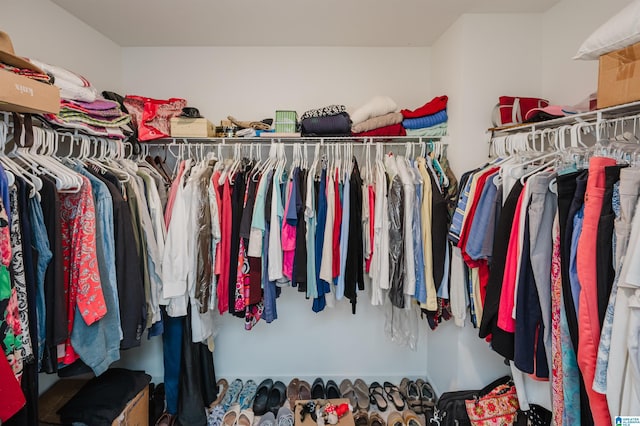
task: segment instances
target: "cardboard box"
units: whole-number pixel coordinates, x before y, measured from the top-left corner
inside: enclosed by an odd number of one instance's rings
[[[39,424],[47,426],[56,425],[65,425],[56,412],[65,405],[72,397],[76,395],[88,380],[84,379],[62,379],[57,382],[39,398],[39,406],[38,410]],[[129,401],[119,416],[112,422],[112,426],[148,426],[149,421],[148,417],[149,391],[147,385],[143,390],[138,393],[133,399]]]
[[[597,105],[599,109],[640,100],[640,42],[630,46],[601,56],[599,60],[598,93]]]
[[[171,137],[194,137],[203,138],[216,136],[215,126],[205,118],[174,117],[170,119],[171,133]]]
[[[24,113],[47,113],[58,114],[60,109],[60,95],[59,88],[6,70],[0,70],[0,111],[6,111]]]
[[[312,419],[310,415],[306,415],[304,421],[305,422],[301,421],[301,416],[302,406],[308,401],[304,400],[296,401],[294,413],[294,418],[295,426],[317,426],[317,423]],[[354,426],[355,424],[352,412],[350,411],[341,418],[339,420],[336,426]],[[343,403],[349,403],[349,399],[331,399],[327,401],[329,401],[336,406]]]
[[[275,116],[275,132],[282,133],[295,133],[297,130],[297,111],[289,111],[277,110]]]

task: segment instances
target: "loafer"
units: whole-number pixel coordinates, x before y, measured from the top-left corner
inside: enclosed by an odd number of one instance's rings
[[[418,415],[414,412],[410,410],[404,410],[402,414],[403,421],[406,426],[425,426],[424,423]]]
[[[260,416],[264,415],[268,411],[268,402],[269,394],[273,385],[273,379],[266,379],[261,382],[257,388],[255,396],[253,403],[253,411],[255,415]]]
[[[368,426],[386,426],[386,424],[384,420],[381,415],[377,412],[373,411],[369,416],[369,421]]]
[[[354,412],[353,418],[355,426],[368,426],[369,420],[368,412],[362,410],[358,410],[355,414]]]
[[[341,397],[341,393],[335,381],[331,380],[329,380],[326,385],[325,388],[325,394],[327,399],[338,399]]]
[[[267,404],[267,410],[277,415],[278,410],[284,403],[286,399],[286,385],[280,381],[276,381],[273,385],[269,393]]]
[[[408,405],[411,410],[418,414],[423,414],[423,403],[421,397],[420,389],[417,383],[413,381],[409,381],[406,389],[406,393],[405,397]]]
[[[392,411],[389,415],[387,421],[387,425],[390,426],[406,426],[404,422],[404,420],[402,414],[396,411]]]
[[[322,378],[318,378],[316,379],[315,379],[311,388],[311,395],[312,399],[326,399],[325,387],[324,382]]]

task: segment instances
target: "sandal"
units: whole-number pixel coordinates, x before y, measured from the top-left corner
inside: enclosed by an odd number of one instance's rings
[[[410,409],[419,414],[423,414],[423,405],[421,397],[420,389],[415,381],[410,381],[407,386],[406,393],[404,396]]]
[[[256,395],[257,385],[253,380],[248,380],[244,385],[242,390],[239,394],[237,399],[240,406],[240,411],[246,410],[251,407],[252,407],[254,399]]]
[[[209,407],[212,408],[220,404],[223,399],[224,398],[229,387],[228,382],[224,379],[219,379],[216,385],[218,390],[218,395],[216,399],[211,403]]]
[[[395,411],[394,411],[389,414],[387,421],[387,425],[390,426],[406,426],[404,422],[404,420],[402,416],[399,412]]]
[[[422,408],[424,414],[428,411],[433,411],[437,401],[437,399],[435,391],[429,382],[427,382],[421,379],[419,379],[415,382],[419,389]]]
[[[380,414],[376,412],[373,412],[369,417],[369,421],[368,426],[386,426],[386,424],[384,420]]]
[[[298,392],[298,398],[296,399],[306,401],[311,399],[311,388],[310,384],[306,381],[302,380],[299,381]],[[293,407],[291,407],[292,409],[293,411]]]
[[[355,406],[353,407],[353,411],[356,411],[356,409],[364,410],[365,411],[369,411],[370,403],[369,387],[367,385],[363,380],[358,378],[355,381],[353,385],[356,396],[357,402],[357,407]]]
[[[170,414],[166,412],[164,412],[154,425],[159,426],[172,426],[175,424],[176,420],[176,416]]]
[[[353,411],[357,409],[357,402],[358,402],[356,394],[354,387],[352,383],[349,379],[344,379],[339,386],[342,398],[348,398]]]
[[[377,382],[373,382],[369,388],[369,399],[371,403],[377,405],[378,409],[383,412],[387,410],[388,406],[385,396],[384,390],[382,386]]]
[[[368,426],[369,421],[368,416],[368,411],[358,410],[354,415],[354,419],[353,419],[356,426]]]
[[[397,410],[400,411],[404,410],[405,406],[406,406],[405,401],[403,397],[400,392],[399,388],[395,385],[389,382],[384,382],[384,389],[390,402],[392,402]]]
[[[410,410],[405,410],[402,414],[403,420],[405,425],[408,426],[424,426],[423,422],[421,421],[419,416],[414,412]]]
[[[299,395],[300,382],[298,378],[293,378],[287,387],[287,398],[289,402],[289,406],[293,409],[295,405],[296,400],[298,399]]]
[[[239,379],[235,379],[229,386],[225,394],[220,403],[223,407],[225,411],[228,411],[232,404],[235,402],[243,387],[243,382]]]

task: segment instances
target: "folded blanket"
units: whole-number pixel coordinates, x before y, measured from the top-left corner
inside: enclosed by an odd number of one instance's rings
[[[48,64],[35,59],[29,59],[29,61],[46,72],[53,75],[55,80],[55,84],[57,85],[58,80],[64,80],[69,83],[76,86],[81,87],[90,87],[91,85],[89,81],[82,76],[64,68],[57,66]]]
[[[394,112],[380,116],[374,117],[352,126],[351,131],[354,133],[360,133],[365,132],[379,128],[389,126],[395,124],[401,123],[403,119],[402,113]]]
[[[406,136],[407,132],[401,123],[398,123],[382,127],[359,133],[353,133],[353,136],[358,137],[364,137],[387,136]]]
[[[448,96],[439,96],[441,97],[436,97],[422,106],[413,111],[406,109],[400,110],[404,118],[419,118],[424,116],[431,115],[446,109],[448,100]]]
[[[351,136],[351,121],[348,113],[344,112],[333,116],[307,118],[301,121],[302,136]]]
[[[425,116],[418,118],[412,118],[403,120],[402,125],[407,129],[416,129],[429,127],[446,122],[448,118],[447,116],[446,109],[435,114]]]
[[[93,102],[86,102],[75,100],[63,100],[61,103],[71,104],[76,105],[84,109],[94,111],[101,111],[110,110],[115,108],[119,108],[119,104],[117,102],[110,100],[98,98]]]
[[[430,127],[425,128],[413,129],[408,129],[406,132],[407,136],[422,137],[435,137],[446,136],[448,133],[448,127],[447,123],[443,123],[438,125]]]
[[[119,117],[125,114],[118,108],[107,110],[88,110],[83,108],[78,105],[72,104],[66,104],[61,101],[61,111],[83,113],[88,115],[92,117],[100,118],[111,117]]]
[[[122,115],[118,117],[110,118],[99,118],[93,117],[81,112],[65,110],[61,110],[58,116],[64,121],[71,121],[82,122],[101,127],[120,127],[123,125],[127,124],[131,121],[131,117],[128,115]]]
[[[76,129],[89,135],[109,138],[110,139],[124,139],[125,137],[124,133],[120,127],[110,127],[110,128],[92,125],[87,123],[76,121],[65,121],[56,115],[50,114],[45,114],[41,116],[48,122],[54,126],[63,128]]]
[[[351,120],[354,126],[370,118],[387,114],[397,110],[397,104],[390,98],[386,96],[376,96],[359,108],[354,111],[350,114]]]
[[[346,107],[343,105],[330,105],[322,108],[314,109],[309,110],[301,115],[300,120],[307,119],[305,118],[322,117],[336,115],[341,113],[346,112]]]

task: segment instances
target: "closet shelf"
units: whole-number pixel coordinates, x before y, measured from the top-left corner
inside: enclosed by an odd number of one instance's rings
[[[494,135],[504,133],[513,133],[539,130],[547,128],[553,128],[565,125],[570,125],[582,122],[593,122],[597,123],[603,120],[618,118],[638,114],[640,114],[640,101],[614,106],[597,110],[581,113],[571,115],[541,122],[490,128],[487,130]]]
[[[270,144],[274,142],[291,143],[309,143],[313,144],[322,143],[357,143],[362,144],[371,143],[396,144],[437,142],[442,143],[448,138],[444,136],[424,137],[408,136],[395,136],[391,137],[293,137],[275,138],[263,137],[245,138],[241,137],[221,138],[198,138],[188,137],[166,138],[143,142],[144,143],[150,145],[189,144],[187,143],[210,144],[240,144],[245,143]]]

